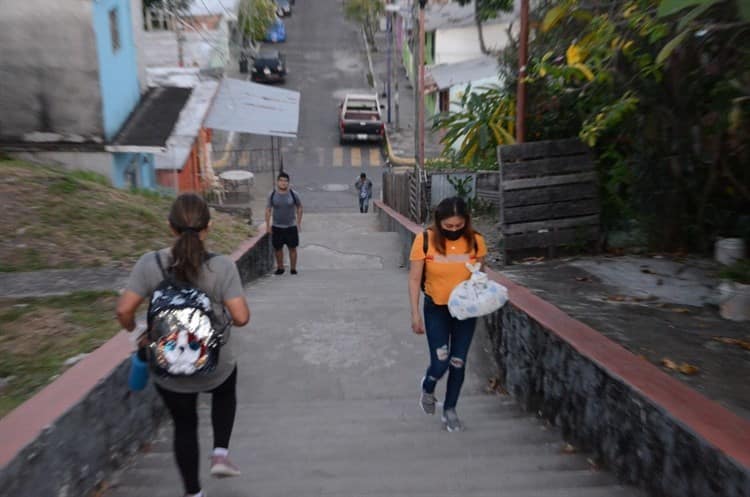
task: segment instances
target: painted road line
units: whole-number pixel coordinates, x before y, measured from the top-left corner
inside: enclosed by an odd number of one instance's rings
[[[369,151],[369,165],[372,167],[376,167],[381,166],[381,157],[380,150],[377,148],[371,148]]]
[[[351,167],[361,167],[362,163],[361,149],[358,147],[354,147],[350,149]]]
[[[343,148],[339,147],[335,147],[333,150],[333,167],[342,167],[343,165]]]
[[[317,147],[316,150],[317,162],[316,166],[321,167],[325,166],[325,155],[326,149],[322,147]]]

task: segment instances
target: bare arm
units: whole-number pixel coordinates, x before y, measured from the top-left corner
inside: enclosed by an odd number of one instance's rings
[[[267,207],[265,211],[265,218],[266,232],[269,233],[271,232],[271,224],[270,226],[272,212],[272,208],[268,207]]]
[[[412,331],[416,334],[425,334],[425,329],[423,319],[419,311],[419,298],[422,275],[425,264],[425,260],[414,260],[410,262],[409,278],[408,285],[411,314]]]
[[[224,301],[224,304],[232,318],[234,325],[239,326],[243,326],[249,322],[250,318],[250,311],[247,305],[246,299],[242,295],[241,297],[237,297]]]
[[[131,290],[125,290],[119,299],[116,308],[116,313],[118,321],[122,327],[128,331],[133,331],[136,325],[135,318],[135,313],[138,307],[142,302],[145,299]]]
[[[301,203],[296,207],[297,223],[298,228],[301,232],[302,219],[303,215],[303,207]]]

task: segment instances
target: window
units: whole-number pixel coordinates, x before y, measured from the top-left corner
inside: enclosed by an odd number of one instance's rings
[[[118,51],[121,45],[120,39],[118,17],[118,13],[117,8],[114,8],[109,11],[109,19],[110,29],[112,48],[113,52]]]

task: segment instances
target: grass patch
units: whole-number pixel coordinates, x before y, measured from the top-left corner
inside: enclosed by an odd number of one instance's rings
[[[9,236],[0,238],[0,272],[9,272],[80,267],[113,266],[129,269],[142,253],[170,245],[172,237],[167,226],[167,217],[172,198],[158,192],[138,190],[128,191],[112,188],[104,176],[88,171],[68,171],[58,168],[39,166],[20,161],[0,159],[0,210],[14,213],[6,221]],[[219,253],[230,253],[244,240],[252,235],[252,230],[243,220],[224,213],[212,212],[212,231],[207,242],[209,250]]]
[[[0,300],[0,356],[4,357],[0,365],[0,376],[8,383],[0,393],[0,418],[32,396],[65,370],[64,361],[81,353],[90,353],[116,334],[120,328],[114,317],[114,313],[117,296],[114,292],[79,292],[70,295],[55,297]]]

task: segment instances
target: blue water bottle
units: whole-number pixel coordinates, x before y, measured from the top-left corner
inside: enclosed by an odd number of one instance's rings
[[[129,388],[134,391],[140,391],[144,389],[148,381],[149,373],[146,348],[142,347],[131,355],[131,364],[128,382]]]

